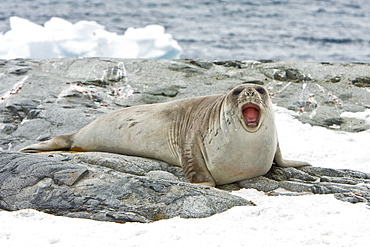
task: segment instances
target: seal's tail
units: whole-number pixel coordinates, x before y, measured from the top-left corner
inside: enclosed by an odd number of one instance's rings
[[[40,142],[26,147],[20,150],[20,152],[28,153],[32,153],[50,151],[70,150],[73,141],[72,140],[73,134],[71,135],[60,135],[53,138],[49,140]]]

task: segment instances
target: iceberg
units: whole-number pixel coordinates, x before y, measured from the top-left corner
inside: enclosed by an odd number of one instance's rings
[[[48,58],[79,57],[101,57],[124,58],[153,58],[176,59],[180,58],[182,49],[178,43],[171,34],[166,33],[164,27],[159,25],[149,25],[143,28],[137,28],[129,27],[123,35],[106,31],[103,26],[94,21],[80,21],[74,24],[61,18],[53,17],[42,26],[25,19],[14,16],[10,18],[10,30],[5,33],[0,33],[0,59],[31,58],[39,59]]]

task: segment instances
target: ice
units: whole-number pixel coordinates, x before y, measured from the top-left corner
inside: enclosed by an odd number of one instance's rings
[[[0,59],[31,58],[39,58],[86,57],[103,57],[126,58],[157,58],[176,59],[180,57],[182,49],[172,35],[165,32],[165,27],[158,25],[149,25],[143,28],[137,28],[129,27],[123,35],[106,31],[103,26],[94,21],[80,21],[74,24],[61,18],[53,17],[42,26],[25,19],[16,16],[10,17],[10,30],[4,34],[0,33]]]

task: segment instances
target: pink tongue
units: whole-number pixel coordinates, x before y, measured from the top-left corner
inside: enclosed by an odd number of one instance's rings
[[[257,110],[255,108],[251,107],[247,108],[243,111],[243,114],[245,118],[248,122],[249,123],[253,123],[257,121],[258,115],[259,114]]]

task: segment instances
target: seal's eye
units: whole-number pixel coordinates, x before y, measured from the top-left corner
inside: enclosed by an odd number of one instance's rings
[[[256,90],[258,92],[261,94],[266,94],[266,90],[265,89],[261,87],[257,87]]]
[[[236,88],[235,90],[234,88],[233,95],[238,95],[245,89],[243,88]]]

